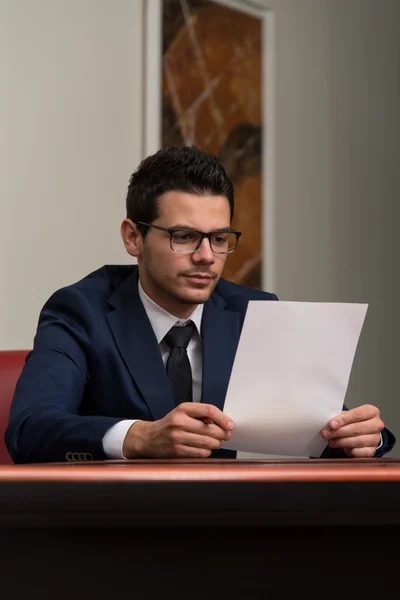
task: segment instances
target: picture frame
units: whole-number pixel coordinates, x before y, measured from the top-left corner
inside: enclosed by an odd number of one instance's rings
[[[198,14],[189,13],[193,6],[208,9],[208,26],[201,31],[210,31],[218,26],[217,20],[225,17],[222,11],[226,10],[228,19],[231,11],[239,13],[236,21],[255,20],[259,23],[260,47],[260,112],[261,116],[260,137],[262,150],[259,165],[261,205],[259,219],[260,234],[259,249],[261,259],[255,286],[265,290],[276,289],[275,230],[276,213],[275,206],[275,61],[275,31],[273,10],[255,1],[237,0],[146,0],[144,7],[143,90],[143,156],[148,156],[163,147],[163,129],[165,117],[165,95],[162,82],[166,80],[165,29],[163,23],[166,7],[183,13],[176,18],[186,19],[185,25],[189,28],[187,35],[188,44],[196,45],[189,24],[195,21],[198,27]],[[190,136],[186,109],[183,143],[188,145],[197,141]],[[251,264],[253,258],[248,256],[240,261],[245,267]],[[186,32],[180,31],[179,43],[174,46],[181,44]],[[211,56],[219,54],[212,49],[207,52]],[[215,5],[215,22],[210,24],[213,19],[213,5]],[[238,283],[248,284],[248,281],[239,280]],[[228,147],[224,156],[230,156]],[[247,239],[252,237],[247,231]],[[254,263],[259,257],[254,256]],[[189,81],[188,88],[193,84]],[[186,48],[186,54],[191,48]]]

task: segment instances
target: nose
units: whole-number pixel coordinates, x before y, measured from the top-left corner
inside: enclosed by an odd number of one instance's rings
[[[210,265],[215,263],[215,256],[212,250],[210,245],[210,241],[206,238],[204,238],[198,249],[192,255],[192,261],[196,264],[208,264]]]

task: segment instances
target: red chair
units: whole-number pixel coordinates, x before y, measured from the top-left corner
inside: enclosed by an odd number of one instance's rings
[[[4,434],[8,424],[9,414],[11,401],[13,396],[17,380],[22,370],[28,350],[0,350],[0,464],[13,464],[5,445],[4,440]]]

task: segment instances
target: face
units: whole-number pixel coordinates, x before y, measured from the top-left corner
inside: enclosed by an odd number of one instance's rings
[[[169,312],[181,318],[189,316],[196,305],[207,301],[215,287],[221,275],[227,256],[223,254],[215,254],[211,249],[208,239],[205,238],[197,251],[193,253],[181,253],[173,251],[170,246],[170,238],[167,232],[149,228],[144,239],[133,222],[126,218],[120,228],[127,252],[138,259],[140,280],[144,291],[152,300]],[[230,227],[230,208],[228,199],[224,196],[201,196],[178,191],[170,191],[159,198],[159,216],[152,224],[167,228],[193,228],[203,233]]]

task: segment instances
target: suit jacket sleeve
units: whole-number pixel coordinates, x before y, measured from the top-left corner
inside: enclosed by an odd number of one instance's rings
[[[17,384],[11,407],[9,423],[5,436],[6,445],[14,463],[65,461],[68,452],[89,453],[96,460],[107,459],[102,446],[102,439],[106,431],[121,419],[102,416],[84,416],[79,414],[86,383],[96,367],[97,351],[98,318],[88,299],[75,288],[69,287],[58,291],[48,301],[41,312],[33,350],[28,356]]]

